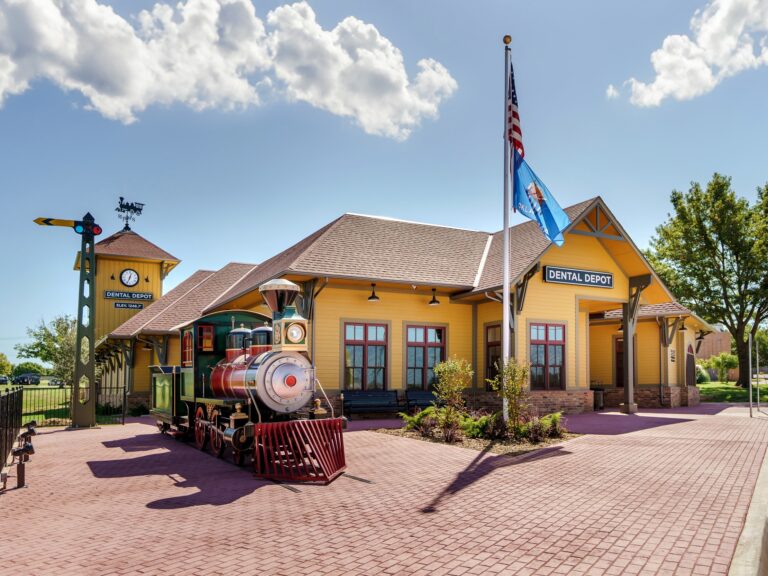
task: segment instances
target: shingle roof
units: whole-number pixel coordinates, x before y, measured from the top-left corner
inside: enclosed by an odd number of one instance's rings
[[[510,278],[512,282],[539,260],[544,251],[552,244],[533,220],[509,228],[510,254]],[[503,230],[494,234],[490,249],[478,283],[473,292],[480,292],[497,289],[502,286],[502,270]],[[568,207],[564,210],[573,223],[587,211],[597,200],[596,197]]]
[[[345,277],[446,286],[462,289],[471,289],[484,254],[489,233],[355,214],[345,214],[283,252],[264,262],[225,297],[216,302],[218,306],[254,290],[265,281],[287,273],[304,274],[316,276]]]
[[[200,317],[205,309],[229,291],[241,280],[256,268],[253,264],[231,263],[215,272],[199,270],[172,290],[114,330],[109,336],[113,338],[129,338],[141,334],[163,334],[174,333],[176,327],[192,321]]]
[[[125,256],[153,260],[161,260],[179,262],[177,258],[141,236],[132,230],[122,230],[100,241],[95,244],[95,253],[98,255],[104,255]]]
[[[682,316],[684,315],[689,316],[693,315],[692,311],[677,302],[673,301],[659,304],[641,305],[638,311],[638,317],[642,318],[655,317]],[[621,319],[623,315],[622,309],[618,309],[607,311],[603,314],[605,319]]]

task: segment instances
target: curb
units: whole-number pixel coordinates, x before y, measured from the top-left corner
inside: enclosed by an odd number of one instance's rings
[[[767,450],[756,482],[755,489],[749,508],[744,527],[738,541],[737,547],[728,572],[729,576],[757,576],[763,574],[768,574],[768,452]]]

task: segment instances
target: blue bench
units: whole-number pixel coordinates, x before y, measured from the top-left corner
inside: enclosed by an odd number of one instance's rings
[[[369,413],[380,413],[385,412],[396,413],[401,412],[403,407],[398,397],[397,391],[377,390],[350,390],[342,392],[344,396],[343,405],[343,410],[345,415],[351,420],[352,414]]]

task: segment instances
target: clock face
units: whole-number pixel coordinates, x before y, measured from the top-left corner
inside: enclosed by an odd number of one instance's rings
[[[133,287],[138,283],[139,279],[138,273],[134,270],[129,268],[122,271],[120,275],[120,280],[122,284],[128,287]]]

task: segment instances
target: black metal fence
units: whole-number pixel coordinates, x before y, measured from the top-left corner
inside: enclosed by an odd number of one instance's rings
[[[126,389],[123,385],[117,386],[108,386],[101,384],[97,384],[97,392],[96,419],[98,424],[124,424],[127,407]]]
[[[15,388],[0,393],[0,469],[4,466],[19,433],[22,424],[23,388]]]
[[[35,420],[38,426],[66,426],[71,425],[70,406],[72,386],[53,387],[45,386],[25,386],[24,391],[24,397],[22,417],[22,424]]]

